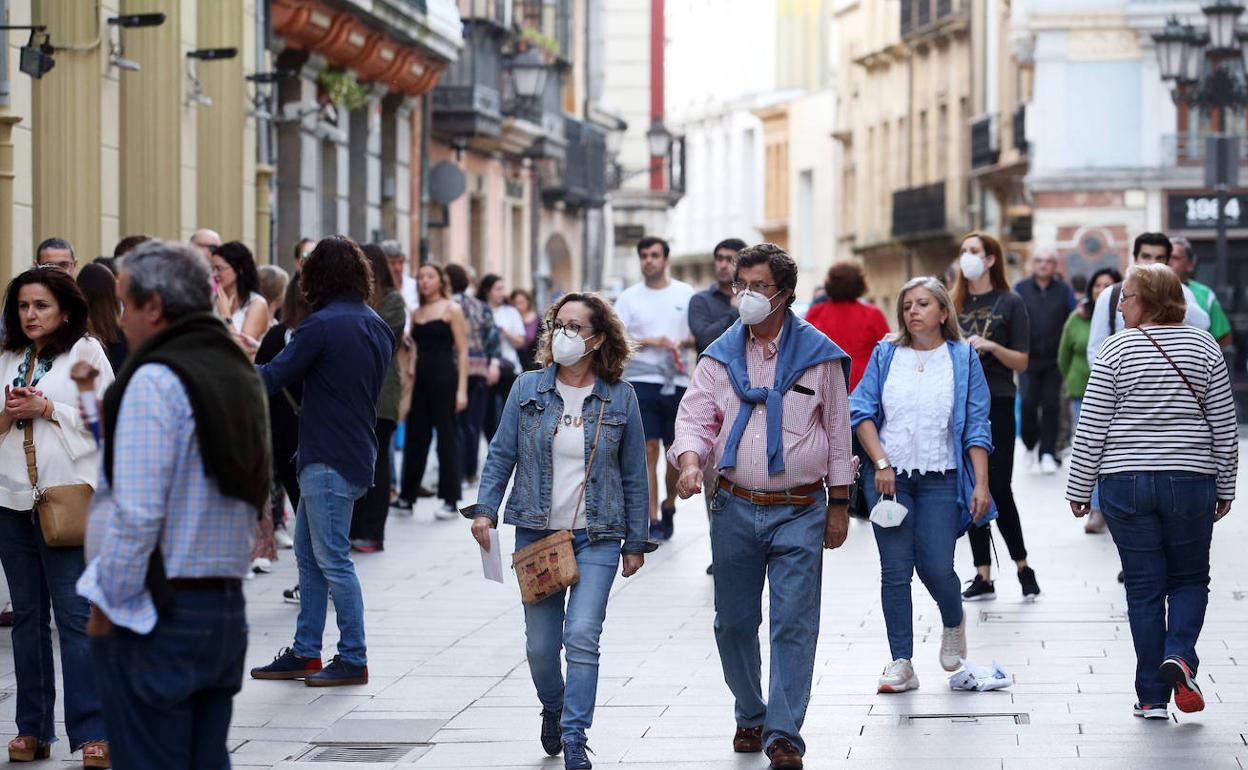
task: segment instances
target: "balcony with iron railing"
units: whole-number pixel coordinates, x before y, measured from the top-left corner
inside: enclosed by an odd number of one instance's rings
[[[976,169],[995,165],[1000,157],[1000,149],[998,137],[997,115],[984,115],[972,121],[970,125],[971,140],[970,144],[971,152],[971,169]]]
[[[507,32],[493,23],[476,20],[464,20],[464,46],[457,60],[450,65],[432,93],[433,133],[445,137],[496,137],[500,135],[502,118],[502,101],[500,92],[503,58],[502,46]]]
[[[915,239],[943,233],[949,230],[946,213],[946,187],[944,181],[931,184],[899,190],[892,192],[892,224],[891,233],[893,237],[903,239]]]
[[[903,39],[910,40],[943,33],[952,28],[962,28],[968,23],[970,0],[900,0],[900,33]]]
[[[1165,167],[1202,166],[1206,163],[1207,152],[1206,141],[1212,137],[1208,133],[1185,132],[1176,134],[1162,135],[1161,142],[1160,164]],[[1241,164],[1248,164],[1248,135],[1238,133],[1242,159]]]

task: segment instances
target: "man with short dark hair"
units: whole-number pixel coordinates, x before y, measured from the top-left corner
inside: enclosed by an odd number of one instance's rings
[[[298,568],[300,607],[293,648],[282,649],[271,664],[251,670],[255,679],[304,679],[307,686],[333,686],[368,683],[362,591],[350,555],[349,532],[355,503],[373,483],[378,448],[375,431],[378,397],[396,345],[391,329],[366,303],[372,291],[371,267],[359,246],[343,235],[321,239],[306,261],[301,272],[301,287],[313,313],[303,320],[285,348],[270,362],[258,367],[269,394],[276,394],[295,382],[304,383],[299,418],[298,480],[302,493],[298,507],[294,549]],[[339,632],[338,654],[322,668],[321,653],[328,601],[332,593]]]
[[[703,468],[710,460],[720,473],[712,506],[711,540],[714,563],[715,635],[725,679],[735,698],[735,752],[766,751],[773,769],[801,769],[805,745],[800,734],[810,696],[819,628],[822,548],[837,548],[845,542],[848,526],[848,485],[852,479],[848,395],[850,360],[830,339],[791,311],[797,280],[796,262],[774,244],[761,244],[738,253],[734,283],[740,319],[703,352],[678,415],[675,439],[666,459],[679,469],[679,493],[685,499],[702,490]],[[762,698],[759,632],[764,581],[770,586],[770,693]]]
[[[76,256],[73,246],[68,240],[58,237],[52,237],[44,240],[37,246],[34,262],[34,266],[50,266],[74,276],[77,265]]]
[[[731,288],[737,254],[747,247],[745,242],[736,238],[728,238],[717,244],[712,252],[716,277],[716,283],[694,295],[689,302],[688,323],[694,337],[696,352],[700,355],[716,338],[730,327],[738,318],[736,297]]]
[[[114,247],[113,254],[114,259],[121,258],[147,241],[152,240],[151,236],[143,234],[136,234],[123,237]]]
[[[689,323],[689,308],[695,292],[689,284],[670,278],[669,271],[670,246],[659,237],[647,236],[639,241],[637,248],[643,280],[624,290],[616,300],[615,308],[623,324],[641,348],[629,362],[625,375],[636,391],[646,439],[650,497],[651,540],[667,540],[673,535],[677,474],[674,468],[669,467],[665,476],[666,494],[660,506],[657,468],[661,455],[660,442],[670,448],[673,442],[677,409],[689,383],[689,378],[683,354],[695,344]]]
[[[87,566],[76,587],[92,604],[88,632],[103,697],[113,767],[135,770],[229,767],[227,738],[233,697],[240,689],[248,636],[241,579],[249,572],[257,518],[270,492],[270,452],[267,406],[260,377],[221,321],[212,314],[208,261],[184,244],[149,241],[122,259],[116,295],[125,308],[119,322],[133,352],[103,400],[103,447],[100,482],[93,500],[86,543]]]
[[[1125,328],[1125,324],[1119,304],[1122,286],[1120,282],[1101,292],[1095,306],[1091,320],[1087,350],[1087,359],[1090,366],[1094,363],[1102,345],[1109,336]],[[1173,243],[1163,232],[1146,232],[1136,237],[1133,247],[1133,260],[1139,264],[1150,264],[1155,262],[1168,263],[1173,252]],[[1210,329],[1210,316],[1197,302],[1190,288],[1183,286],[1184,294],[1187,305],[1187,313],[1184,324],[1206,330]]]
[[[1172,239],[1173,251],[1167,263],[1193,295],[1198,306],[1210,316],[1209,332],[1222,347],[1228,347],[1232,342],[1232,328],[1216,294],[1210,287],[1192,278],[1197,260],[1195,249],[1186,237],[1179,236]]]
[[[1041,472],[1047,475],[1056,473],[1059,466],[1056,456],[1057,437],[1060,419],[1062,376],[1057,364],[1057,348],[1065,323],[1075,306],[1074,293],[1058,274],[1058,255],[1052,248],[1040,248],[1032,255],[1032,276],[1015,284],[1014,290],[1022,299],[1027,311],[1030,333],[1028,366],[1020,377],[1022,440],[1029,454],[1029,462],[1034,462],[1037,450]]]

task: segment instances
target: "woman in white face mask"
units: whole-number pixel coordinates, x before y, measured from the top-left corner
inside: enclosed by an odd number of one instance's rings
[[[1027,369],[1030,332],[1026,307],[1021,297],[1011,291],[1005,275],[1005,258],[1000,243],[990,235],[972,232],[962,240],[958,274],[953,288],[952,296],[963,334],[979,354],[990,395],[990,417],[994,449],[989,459],[990,492],[999,512],[997,527],[1016,566],[1024,601],[1033,601],[1041,594],[1034,571],[1030,568],[1019,517],[1011,486],[1015,440],[1015,375]],[[997,598],[991,572],[991,534],[989,526],[971,531],[970,540],[977,575],[963,594],[964,601],[983,601]]]
[[[505,522],[516,526],[516,551],[563,530],[571,530],[579,583],[525,607],[527,657],[542,709],[541,742],[551,757],[563,752],[566,770],[591,768],[585,749],[586,731],[592,721],[598,673],[598,649],[608,595],[618,567],[626,579],[643,567],[644,555],[658,546],[648,541],[649,505],[644,429],[634,389],[621,378],[635,347],[610,304],[595,294],[567,294],[547,312],[536,358],[546,368],[521,374],[511,389],[483,469],[477,502],[461,512],[472,521],[472,535],[487,550],[512,473],[516,478],[505,508]],[[566,649],[567,683],[561,672],[560,653]]]

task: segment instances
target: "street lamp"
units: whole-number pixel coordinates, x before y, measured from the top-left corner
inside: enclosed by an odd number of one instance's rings
[[[649,150],[651,157],[665,157],[670,150],[672,142],[672,136],[660,118],[656,117],[653,121],[646,135]]]
[[[1161,31],[1151,36],[1157,48],[1158,64],[1162,79],[1172,84],[1172,96],[1175,103],[1199,111],[1203,121],[1215,124],[1218,131],[1206,139],[1205,183],[1217,190],[1217,251],[1215,288],[1229,308],[1237,303],[1229,279],[1226,208],[1229,188],[1237,183],[1240,157],[1239,137],[1230,133],[1228,116],[1242,114],[1248,104],[1248,30],[1237,27],[1237,21],[1247,8],[1242,0],[1210,0],[1201,8],[1207,20],[1206,29],[1201,30],[1172,16]]]
[[[512,57],[506,65],[510,71],[516,96],[522,99],[531,100],[538,98],[543,94],[549,69],[542,55],[535,49],[531,47],[523,52]]]

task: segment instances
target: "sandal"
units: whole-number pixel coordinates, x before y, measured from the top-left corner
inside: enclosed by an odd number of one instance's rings
[[[51,743],[38,741],[34,736],[26,735],[19,735],[8,743],[9,762],[27,762],[49,758],[51,751]]]
[[[82,748],[83,760],[83,768],[111,768],[109,753],[108,742],[103,740],[88,741]]]

